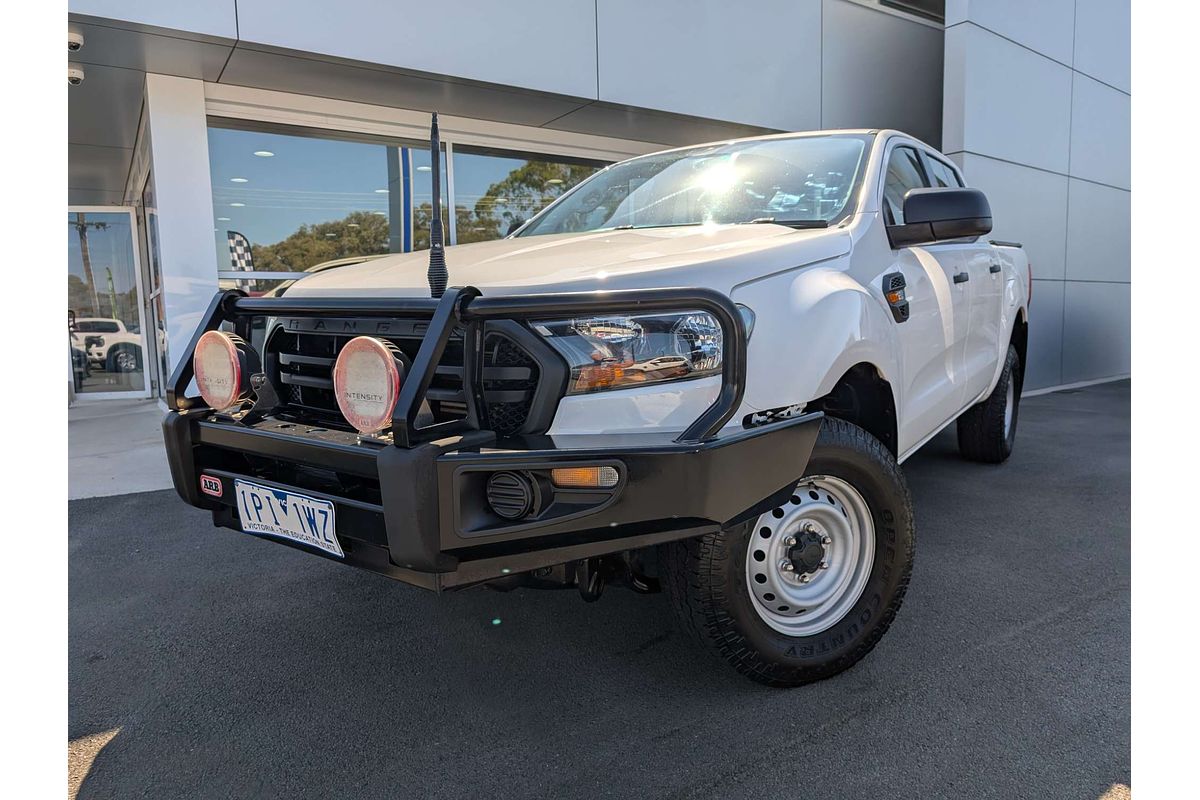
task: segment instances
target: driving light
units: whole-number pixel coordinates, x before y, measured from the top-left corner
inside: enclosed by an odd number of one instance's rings
[[[403,366],[400,351],[389,342],[372,337],[359,336],[353,339],[344,346],[339,354],[333,370],[333,387],[338,406],[346,420],[361,433],[374,433],[390,426],[399,391]]]
[[[217,411],[224,411],[248,399],[250,395],[249,376],[261,370],[257,353],[241,337],[219,330],[205,332],[199,339],[193,355],[193,365],[195,380],[202,397],[209,407]]]
[[[567,394],[579,394],[719,374],[722,368],[723,348],[723,333],[717,320],[710,313],[699,311],[686,311],[677,313],[616,316],[538,322],[533,326],[567,361],[571,369]]]

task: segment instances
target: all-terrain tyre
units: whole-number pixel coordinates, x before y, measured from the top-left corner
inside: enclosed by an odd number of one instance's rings
[[[1002,463],[1011,455],[1015,439],[1018,417],[1021,384],[1020,359],[1015,347],[1010,344],[1000,377],[991,394],[984,400],[968,409],[957,419],[957,433],[958,445],[961,455],[969,460],[987,463]]]
[[[666,591],[683,627],[740,673],[756,681],[776,687],[794,687],[838,674],[866,656],[886,632],[901,604],[911,573],[915,534],[910,493],[893,455],[874,437],[847,421],[826,417],[806,471],[789,500],[756,520],[718,532],[662,546],[659,561]]]

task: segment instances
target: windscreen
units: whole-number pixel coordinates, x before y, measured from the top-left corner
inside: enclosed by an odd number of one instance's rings
[[[534,219],[518,236],[581,232],[619,228],[641,228],[686,225],[767,222],[796,225],[829,223],[846,211],[863,165],[869,136],[844,134],[744,141],[654,154],[623,162],[597,173]]]

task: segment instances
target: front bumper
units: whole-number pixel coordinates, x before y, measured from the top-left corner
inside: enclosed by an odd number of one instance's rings
[[[203,414],[168,412],[163,427],[174,486],[187,503],[211,511],[215,525],[241,530],[233,491],[218,498],[200,492],[200,476],[217,477],[229,488],[238,477],[334,502],[343,559],[297,544],[271,539],[431,590],[459,587],[581,559],[636,549],[711,532],[744,521],[784,502],[807,464],[821,424],[820,414],[806,415],[759,428],[729,433],[704,442],[681,444],[664,437],[597,435],[584,447],[555,449],[547,436],[508,441],[499,449],[486,437],[459,436],[407,448],[359,443],[353,434],[333,431],[298,433],[271,419],[248,425]],[[615,466],[622,478],[612,490],[554,491],[542,518],[507,524],[486,514],[483,486],[489,473],[510,470],[543,477],[552,468],[573,465]]]
[[[709,290],[685,289],[486,298],[469,288],[450,290],[440,301],[254,299],[232,291],[216,296],[188,351],[189,355],[201,334],[228,322],[248,329],[251,315],[335,316],[342,314],[429,319],[428,331],[401,387],[389,439],[363,438],[351,432],[307,426],[275,414],[277,396],[260,375],[253,408],[219,415],[185,393],[192,376],[190,358],[182,359],[168,387],[168,412],[162,425],[174,486],[186,503],[211,511],[215,525],[241,530],[234,491],[215,496],[200,491],[205,475],[231,487],[238,478],[328,501],[336,507],[336,532],[344,559],[286,540],[272,539],[415,585],[436,590],[459,587],[699,535],[747,520],[783,503],[804,471],[820,428],[821,414],[810,414],[747,429],[726,427],[744,391],[746,332],[730,299]],[[418,426],[418,412],[452,330],[465,329],[464,340],[481,344],[483,322],[496,319],[531,320],[553,315],[699,307],[713,314],[724,331],[722,387],[716,400],[681,434],[570,436],[570,448],[558,447],[551,436],[517,437],[500,441],[488,426],[478,354],[465,347],[464,388],[469,413],[464,420]],[[487,504],[487,477],[497,472],[518,473],[537,497],[528,514],[516,521],[502,519]],[[618,472],[617,484],[607,489],[568,490],[554,487],[549,470],[569,466],[610,466]]]

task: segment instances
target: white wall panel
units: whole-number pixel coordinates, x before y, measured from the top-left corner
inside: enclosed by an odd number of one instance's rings
[[[1066,64],[1071,64],[1074,17],[1076,0],[950,0],[946,4],[945,23],[947,27],[969,20],[996,33]]]
[[[92,16],[233,39],[237,37],[237,13],[235,0],[68,0],[69,13]]]
[[[452,76],[581,97],[596,98],[596,37],[594,0],[522,0],[518,3],[475,3],[460,9],[445,3],[398,3],[385,0],[342,0],[334,5],[320,0],[238,0],[239,35],[244,41]]]
[[[935,28],[843,0],[823,0],[821,128],[897,128],[938,146],[942,136],[943,32]]]
[[[966,22],[946,30],[946,73],[953,77],[945,82],[946,117],[954,119],[947,125],[943,149],[948,152],[966,150],[1062,173],[1067,172],[1070,141],[1071,71],[1066,67]]]
[[[212,231],[212,198],[209,166],[204,84],[199,80],[150,74],[146,79],[146,103],[153,169],[168,337],[174,365],[184,354],[185,347],[217,288],[217,266]]]
[[[1065,283],[1063,358],[1063,382],[1068,383],[1126,374],[1130,373],[1130,283],[1086,283],[1069,281]]]
[[[968,185],[981,189],[987,196],[992,209],[994,227],[991,236],[998,239],[1022,242],[1038,278],[1059,279],[1064,278],[1068,200],[1068,179],[1064,176],[1027,167],[969,154],[962,154],[954,157],[962,168]]]
[[[1067,229],[1067,255],[1066,278],[1072,280],[1113,281],[1127,282],[1131,281],[1131,237],[1130,228],[1131,196],[1130,192],[1072,178],[1069,187],[1069,209]]]
[[[718,0],[599,0],[597,7],[599,42],[599,96],[604,101],[786,130],[817,129],[820,125],[821,0],[764,0],[755,3],[734,5]]]
[[[1075,45],[1073,65],[1075,69],[1127,92],[1131,92],[1130,65],[1131,58],[1130,39],[1131,0],[1077,0]]]
[[[1124,188],[1130,188],[1130,96],[1078,73],[1075,77],[1072,102],[1070,174]]]
[[[1028,390],[1063,384],[1061,365],[1064,283],[1060,281],[1044,281],[1035,279],[1033,283],[1033,297],[1029,309],[1029,340],[1027,350],[1026,377],[1024,387]]]

